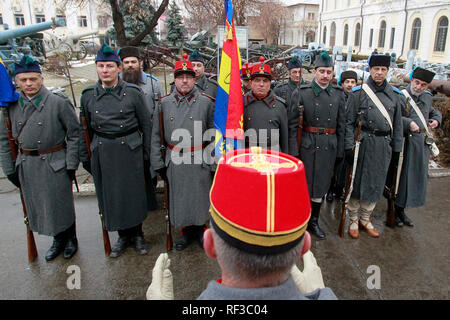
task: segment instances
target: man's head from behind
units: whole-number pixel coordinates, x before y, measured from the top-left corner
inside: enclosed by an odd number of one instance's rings
[[[310,245],[309,235],[304,237],[311,210],[303,163],[296,158],[274,151],[252,148],[252,149],[232,151],[223,156],[219,162],[210,196],[211,204],[211,222],[213,230],[209,229],[204,234],[204,247],[208,257],[217,258],[222,271],[222,284],[232,286],[255,287],[276,285],[286,280],[292,266],[299,257],[301,252],[306,252]],[[236,185],[252,186],[236,192]],[[295,197],[296,201],[286,201]]]

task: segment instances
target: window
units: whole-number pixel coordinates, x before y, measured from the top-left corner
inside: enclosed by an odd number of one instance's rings
[[[373,29],[370,29],[369,43],[369,47],[372,47],[373,37]]]
[[[308,20],[314,20],[315,18],[315,14],[310,12],[308,14]]]
[[[448,29],[448,19],[445,15],[439,19],[437,29],[434,48],[434,51],[440,52],[444,52],[445,51],[446,41]]]
[[[16,26],[24,26],[25,24],[24,15],[22,14],[14,14],[15,18]]]
[[[395,33],[395,28],[391,28],[391,34],[390,43],[390,47],[388,48],[393,49],[394,45]]]
[[[347,23],[344,27],[343,41],[343,45],[346,46],[347,46],[348,40],[348,25]]]
[[[87,27],[87,17],[85,16],[79,16],[78,18],[79,26],[82,27]]]
[[[98,23],[98,27],[101,28],[107,28],[109,25],[109,17],[106,15],[101,15],[103,16],[99,16],[97,17]]]
[[[60,19],[64,20],[62,22],[64,26],[67,26],[66,16],[62,15],[57,15],[56,18],[56,20]]]
[[[418,50],[419,46],[420,34],[421,24],[421,20],[418,18],[416,18],[413,23],[411,34],[410,49],[413,50]]]
[[[306,35],[306,43],[314,42],[315,38],[315,32],[313,31],[308,31]]]
[[[323,44],[326,44],[326,38],[327,30],[326,26],[324,26],[323,33],[323,42],[322,40]]]
[[[378,42],[378,47],[380,48],[384,48],[385,43],[386,31],[386,22],[384,21],[382,21],[380,25],[379,35]]]
[[[355,38],[354,45],[356,46],[360,46],[360,39],[361,27],[360,23],[357,23],[355,30]]]
[[[36,22],[36,23],[40,23],[45,22],[45,15],[37,15],[35,16]]]

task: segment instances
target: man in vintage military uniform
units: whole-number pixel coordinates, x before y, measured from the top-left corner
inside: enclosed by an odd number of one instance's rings
[[[150,155],[151,117],[143,92],[138,86],[126,82],[119,78],[122,68],[120,59],[116,52],[105,44],[98,52],[96,58],[96,66],[99,77],[98,83],[83,90],[81,98],[81,103],[91,136],[90,148],[92,153],[92,159],[88,157],[85,138],[81,135],[82,146],[80,154],[85,169],[93,174],[100,211],[104,215],[105,226],[108,231],[118,231],[119,237],[117,243],[113,246],[110,257],[118,257],[129,245],[134,244],[140,254],[147,254],[147,249],[142,230],[142,223],[147,216],[147,200],[144,175],[144,166]]]
[[[289,76],[289,80],[287,82],[281,83],[275,86],[274,91],[275,95],[279,96],[286,102],[287,106],[291,105],[291,100],[292,94],[294,90],[299,88],[301,84],[305,84],[302,79],[302,64],[298,57],[294,56],[288,63]]]
[[[411,219],[407,217],[404,211],[405,208],[415,208],[425,205],[427,188],[427,179],[430,150],[429,146],[426,142],[426,132],[425,125],[429,126],[428,130],[437,128],[442,121],[442,114],[432,106],[432,95],[427,89],[428,84],[433,80],[435,74],[431,71],[418,67],[412,71],[412,80],[408,87],[403,91],[407,100],[403,114],[403,130],[405,139],[403,153],[403,161],[397,197],[395,200],[396,224],[398,226],[406,225],[412,227],[413,223]],[[421,120],[415,109],[412,105],[414,103],[422,114],[425,124]]]
[[[211,154],[207,154],[206,147],[210,141],[203,141],[203,134],[209,129],[213,128],[215,100],[198,89],[195,85],[195,73],[191,62],[187,60],[188,56],[184,53],[183,60],[176,62],[174,70],[175,89],[170,95],[163,97],[155,110],[153,119],[159,119],[159,113],[162,112],[164,137],[166,141],[161,141],[161,127],[158,120],[153,123],[151,150],[151,160],[152,166],[161,176],[164,180],[168,181],[169,191],[169,212],[172,224],[176,227],[182,227],[182,235],[175,243],[175,250],[183,250],[196,239],[202,245],[205,224],[209,218],[209,201],[208,196],[212,181],[212,173],[214,169],[214,161]],[[164,160],[161,150],[163,144],[166,149],[166,156]],[[210,138],[214,141],[214,137]]]
[[[163,94],[161,84],[157,78],[150,74],[143,73],[143,62],[141,53],[138,47],[128,47],[124,47],[119,50],[119,56],[121,59],[123,67],[122,74],[122,79],[127,82],[137,85],[141,88],[145,96],[145,100],[150,113],[153,115],[156,103],[155,103],[157,96],[161,97]],[[157,180],[156,177],[156,172],[150,168],[149,164],[150,160],[147,159],[144,167],[145,172],[148,210],[155,210],[157,206],[155,194],[155,189]]]
[[[12,133],[18,148],[18,157],[13,164],[4,118],[0,122],[0,158],[3,171],[10,181],[22,190],[31,230],[46,235],[54,237],[53,244],[46,254],[45,259],[49,261],[57,257],[60,253],[64,252],[64,258],[70,258],[77,252],[77,240],[75,230],[75,214],[72,185],[79,162],[78,146],[79,125],[75,111],[69,100],[53,94],[44,86],[39,63],[28,56],[24,56],[19,64],[14,64],[15,70],[15,80],[21,91],[18,101],[10,104],[8,108],[12,126]]]
[[[359,238],[358,225],[369,233],[373,237],[379,237],[379,233],[370,221],[370,217],[375,207],[376,203],[382,196],[391,157],[397,158],[402,147],[402,124],[401,111],[404,104],[404,98],[400,91],[387,83],[386,78],[390,63],[390,57],[382,55],[372,55],[369,60],[369,68],[370,76],[366,85],[355,87],[347,102],[345,145],[345,159],[349,164],[353,164],[353,149],[355,142],[356,129],[361,118],[362,126],[360,137],[361,144],[359,150],[357,166],[354,179],[353,190],[348,205],[348,211],[350,220],[349,235],[353,238]],[[358,213],[360,209],[361,213],[358,221]]]
[[[345,132],[345,106],[344,95],[341,89],[330,84],[333,77],[333,62],[330,56],[325,52],[315,58],[314,78],[312,82],[301,86],[299,91],[299,104],[303,110],[303,125],[301,143],[299,155],[305,166],[306,178],[310,195],[312,211],[310,220],[308,224],[308,231],[320,239],[325,239],[326,235],[318,225],[322,200],[329,188],[334,165],[336,158],[343,158],[343,139]]]
[[[333,201],[334,197],[340,198],[343,194],[343,190],[345,187],[347,174],[347,170],[348,166],[343,158],[337,158],[334,168],[333,176],[331,182],[330,187],[327,193],[326,201]],[[347,70],[342,72],[338,80],[338,85],[342,87],[345,95],[345,101],[347,101],[348,97],[352,90],[357,84],[357,73],[352,70]]]
[[[221,271],[221,279],[209,282],[207,287],[197,299],[201,300],[241,300],[294,299],[298,300],[319,299],[337,299],[332,290],[324,285],[321,270],[310,250],[311,240],[306,228],[310,213],[309,199],[303,164],[300,160],[288,155],[255,147],[250,150],[236,150],[228,152],[219,160],[215,181],[210,193],[211,207],[211,228],[204,232],[204,249],[208,257],[216,259]],[[173,299],[173,280],[168,267],[170,263],[167,254],[161,254],[156,263],[152,273],[152,282],[147,291],[147,299]],[[301,273],[296,264],[303,257],[304,269]],[[253,188],[235,188],[241,185],[249,185]]]
[[[251,66],[250,66],[247,61],[241,69],[242,83],[244,94],[250,91],[251,89],[250,84]]]
[[[272,78],[270,66],[264,63],[264,58],[260,56],[260,63],[255,64],[252,68],[250,82],[251,91],[247,92],[244,97],[244,127],[247,146],[260,146],[267,149],[272,149],[286,153],[289,153],[288,121],[287,108],[284,100],[275,95],[270,86]]]
[[[215,81],[206,77],[204,73],[205,69],[205,62],[203,57],[199,54],[197,50],[194,50],[192,54],[189,57],[189,61],[191,61],[195,74],[196,82],[195,84],[198,89],[206,94],[211,97],[216,98],[218,86],[218,83]]]

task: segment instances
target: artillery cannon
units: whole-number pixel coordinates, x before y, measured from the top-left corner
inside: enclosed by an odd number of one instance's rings
[[[27,46],[19,46],[15,40],[16,38],[28,36],[47,29],[65,26],[65,20],[52,18],[51,21],[36,24],[19,28],[0,31],[0,56],[4,63],[7,65],[20,61],[24,54],[32,55],[31,47]]]
[[[80,40],[89,36],[98,34],[98,30],[95,31],[65,36],[58,36],[48,32],[44,33],[46,37],[44,38],[44,42],[47,52],[51,55],[57,52],[63,53],[68,59],[70,59],[75,56],[78,59],[84,59],[87,55],[88,51],[84,44]]]

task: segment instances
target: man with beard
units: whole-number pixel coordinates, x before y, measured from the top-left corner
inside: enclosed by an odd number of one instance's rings
[[[379,233],[372,224],[370,218],[377,202],[382,196],[390,161],[392,156],[394,162],[397,161],[402,147],[402,116],[401,111],[404,105],[404,98],[401,92],[387,83],[386,78],[390,64],[390,56],[378,55],[372,55],[369,59],[369,68],[370,76],[366,84],[354,88],[347,101],[345,143],[345,158],[348,164],[357,166],[354,179],[353,190],[348,205],[348,211],[350,220],[349,235],[355,239],[359,237],[359,227],[365,230],[371,237],[379,237]],[[353,150],[355,143],[355,136],[359,121],[362,121],[360,137],[360,146],[357,164],[352,163],[354,159]],[[360,218],[357,217],[360,210]]]
[[[436,129],[442,121],[442,114],[432,106],[432,95],[427,89],[435,74],[431,71],[418,67],[412,71],[412,80],[406,89],[401,91],[405,94],[407,101],[403,115],[403,129],[405,140],[403,152],[404,156],[397,197],[395,201],[396,225],[400,226],[404,225],[412,227],[413,223],[411,219],[407,217],[404,211],[405,208],[415,208],[425,205],[427,186],[427,182],[428,166],[430,154],[430,149],[427,143],[427,126],[432,129]]]
[[[93,175],[100,211],[104,218],[105,226],[108,231],[118,231],[119,237],[117,243],[113,246],[110,257],[115,258],[122,254],[127,247],[134,244],[139,254],[146,254],[148,250],[144,238],[142,227],[142,223],[147,216],[147,198],[145,190],[144,167],[148,162],[150,155],[151,116],[146,103],[144,94],[138,86],[126,82],[119,78],[122,67],[120,58],[112,48],[104,44],[97,54],[96,59],[96,67],[99,78],[98,83],[83,90],[81,97],[81,105],[84,110],[84,114],[80,114],[80,118],[85,117],[90,134],[90,149],[93,156],[89,159],[86,140],[82,134],[81,137],[84,147],[80,148],[80,156],[84,168]]]
[[[157,97],[163,95],[161,84],[158,79],[150,74],[143,73],[143,64],[142,55],[139,48],[130,46],[128,47],[124,47],[119,50],[119,55],[122,61],[123,68],[122,73],[122,79],[127,82],[137,85],[141,88],[145,96],[145,100],[147,103],[147,107],[152,116],[154,111]],[[155,189],[157,181],[156,173],[149,164],[150,160],[146,160],[144,167],[145,171],[146,188],[147,196],[147,206],[148,210],[155,210],[157,206],[155,194]]]

